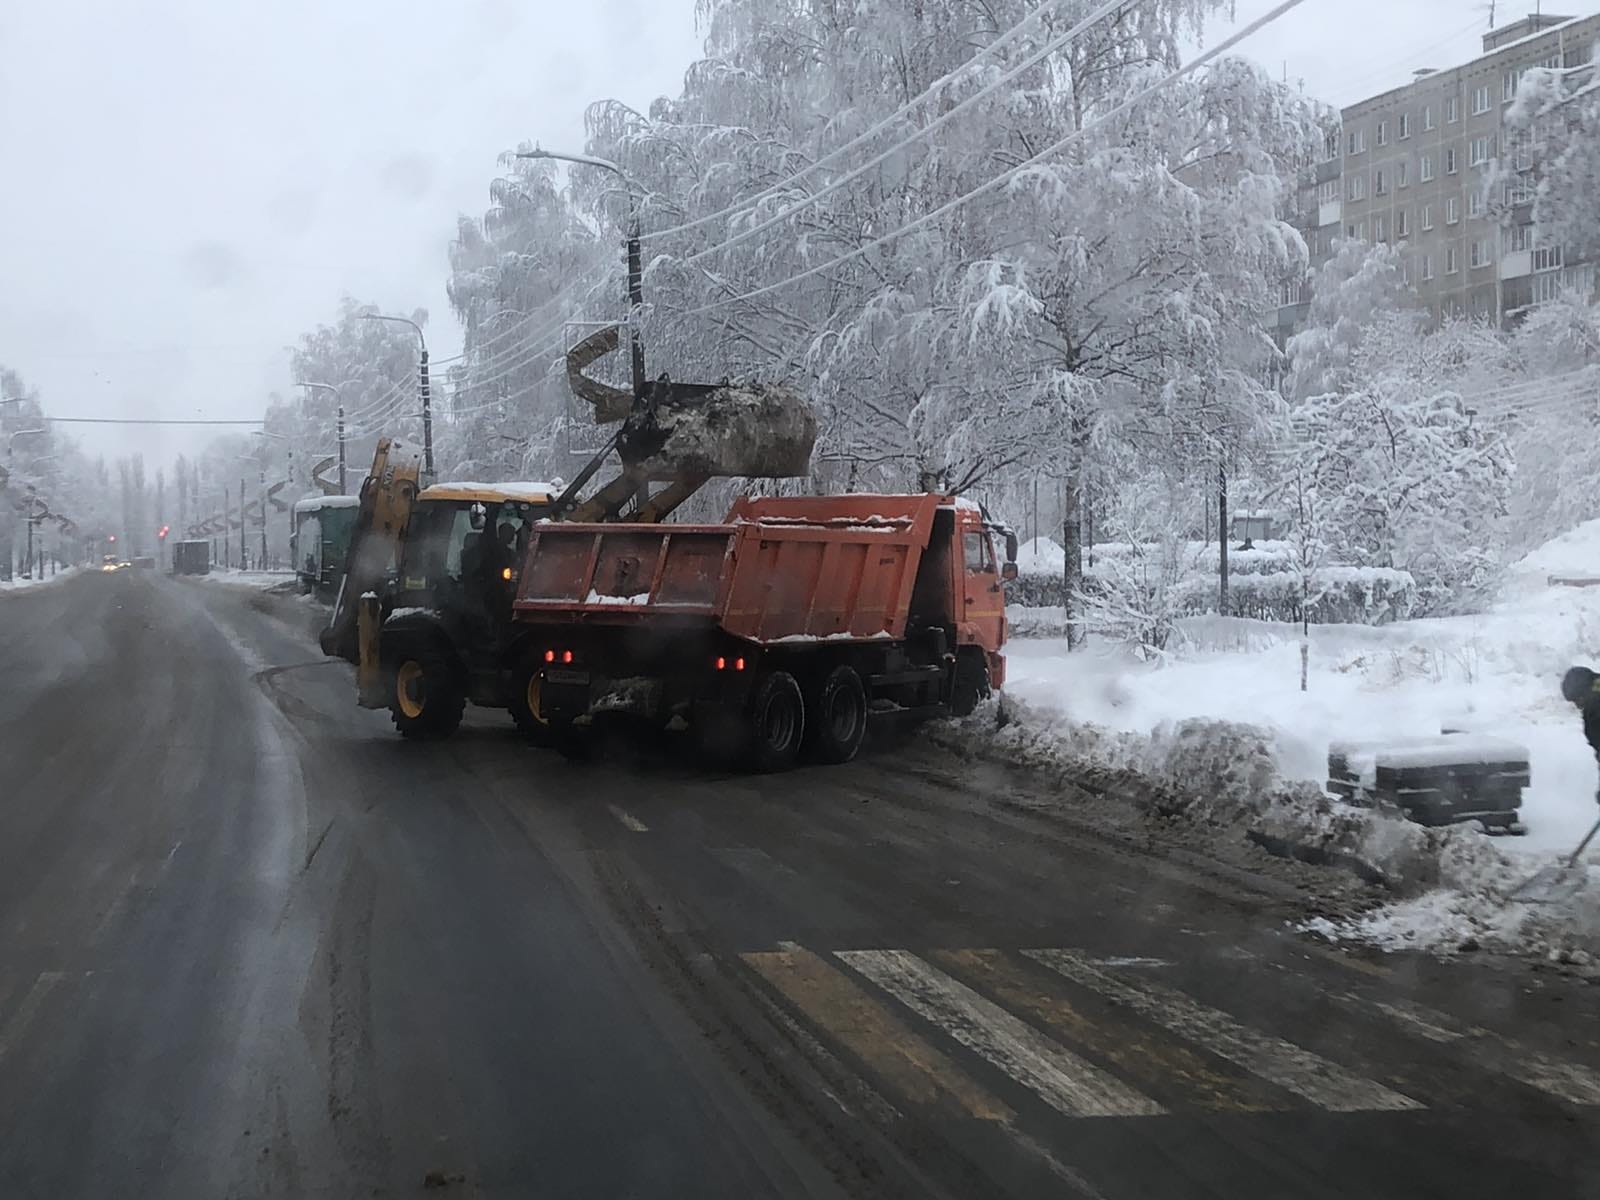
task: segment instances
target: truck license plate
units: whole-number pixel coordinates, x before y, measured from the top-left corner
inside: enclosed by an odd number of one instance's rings
[[[546,669],[545,676],[547,682],[554,684],[587,686],[590,681],[589,671],[583,670],[559,669]]]

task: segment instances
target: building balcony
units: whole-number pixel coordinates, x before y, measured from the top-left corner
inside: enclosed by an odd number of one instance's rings
[[[1519,251],[1504,254],[1501,259],[1500,266],[1500,278],[1505,279],[1511,279],[1526,276],[1532,273],[1531,251]]]
[[[1342,201],[1337,200],[1320,203],[1318,208],[1317,223],[1319,228],[1340,223],[1342,219],[1343,208]]]

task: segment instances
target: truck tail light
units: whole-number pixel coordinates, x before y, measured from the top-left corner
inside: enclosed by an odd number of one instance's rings
[[[547,649],[544,654],[544,661],[547,663],[555,663],[555,651],[552,649]]]
[[[574,657],[573,651],[569,649],[562,652],[562,662],[565,664],[573,663]]]
[[[746,664],[744,657],[739,657],[734,660],[734,669],[737,671],[744,671]]]
[[[715,660],[715,669],[720,671],[726,669],[727,663],[726,657],[718,656]]]

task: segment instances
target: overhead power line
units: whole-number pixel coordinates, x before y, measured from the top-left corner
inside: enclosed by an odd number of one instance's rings
[[[189,419],[86,417],[62,417],[41,415],[39,419],[57,423],[155,425],[196,426],[258,426],[264,423],[265,418],[245,419]]]

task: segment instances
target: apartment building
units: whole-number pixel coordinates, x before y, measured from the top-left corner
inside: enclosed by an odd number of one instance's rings
[[[1593,265],[1565,262],[1562,247],[1538,245],[1532,226],[1531,207],[1537,163],[1509,134],[1503,118],[1526,69],[1588,67],[1600,36],[1600,15],[1581,18],[1536,14],[1484,34],[1482,55],[1461,66],[1440,70],[1418,68],[1411,82],[1342,109],[1340,128],[1309,181],[1316,194],[1308,198],[1303,179],[1293,218],[1305,237],[1315,266],[1326,261],[1338,236],[1401,246],[1407,277],[1435,318],[1468,314],[1507,322],[1528,306],[1555,297],[1563,287],[1594,289]],[[1279,315],[1279,336],[1286,336],[1304,320],[1309,291],[1290,287]]]

